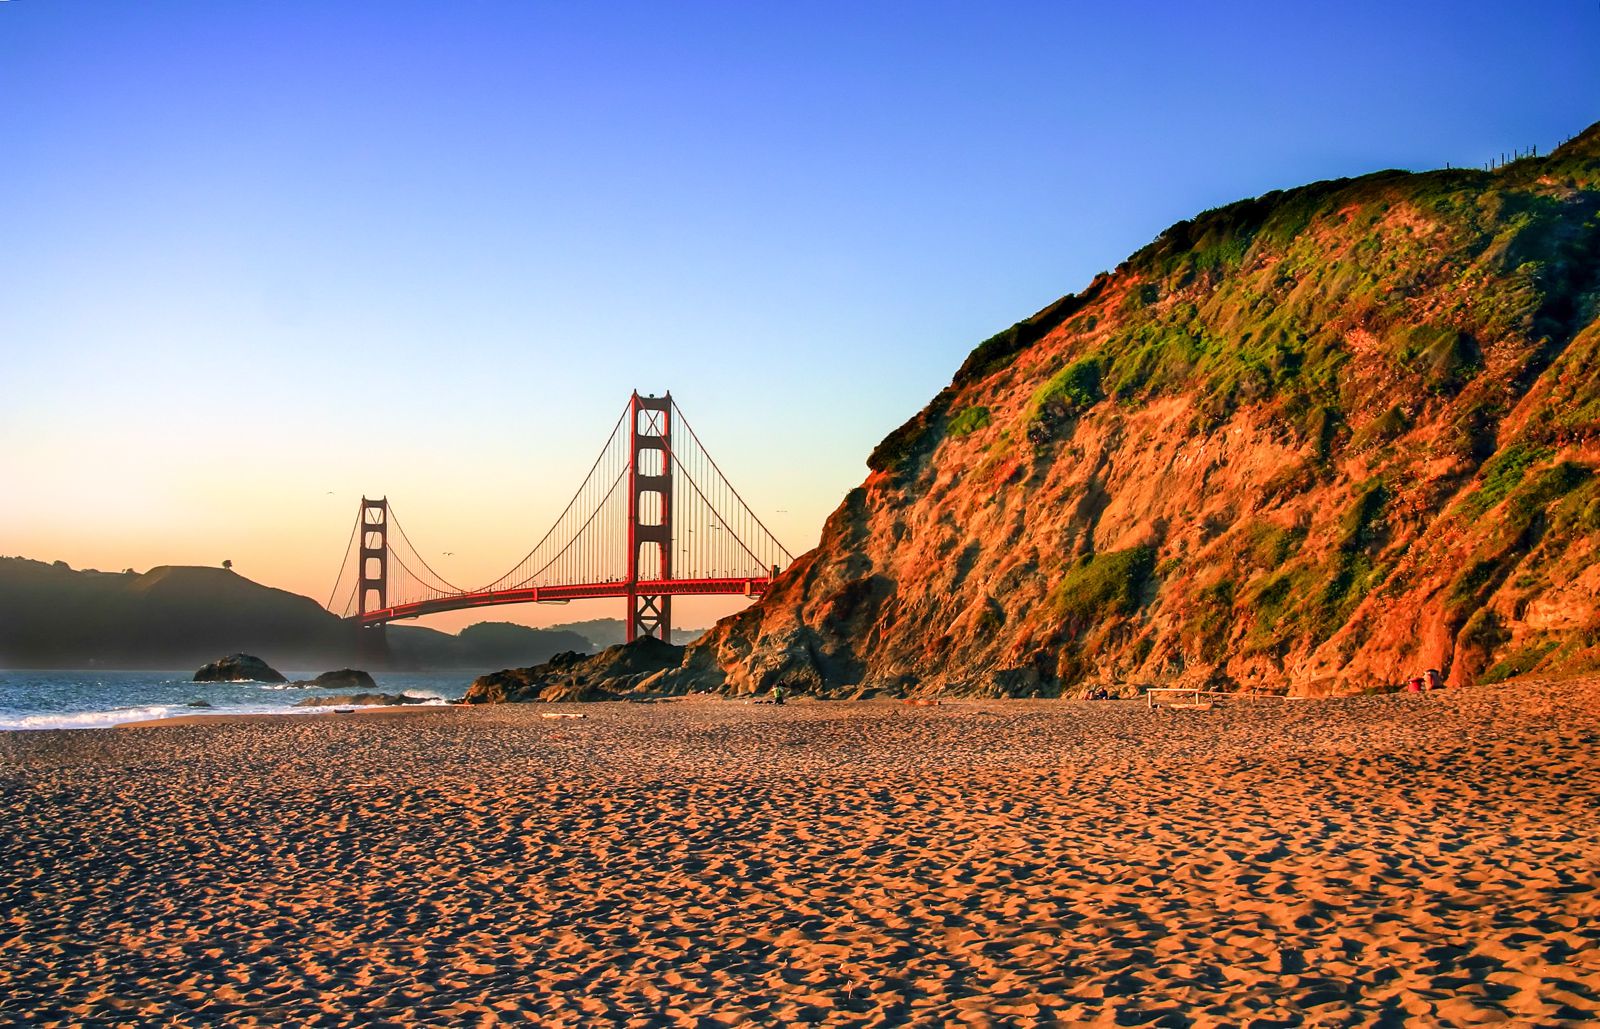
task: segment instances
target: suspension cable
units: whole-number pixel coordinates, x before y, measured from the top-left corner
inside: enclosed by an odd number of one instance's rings
[[[332,604],[335,599],[352,551],[360,530],[361,522],[361,515],[358,508],[358,515],[353,525],[352,532],[335,581],[331,590],[329,600],[326,606],[329,611],[333,611]]]
[[[434,593],[444,596],[452,595],[446,592],[429,583],[407,566],[398,553],[391,550],[391,557],[411,578],[417,584]]]
[[[732,485],[698,437],[677,403],[673,400],[673,407],[684,426],[689,432],[699,451],[744,510],[748,513],[765,535],[773,542],[788,561],[792,563],[794,559],[781,542],[764,524],[749,505]]]
[[[434,578],[439,583],[449,588],[446,592],[465,593],[462,589],[454,584],[431,568],[425,558],[409,539],[391,505],[388,509],[389,519],[398,531],[401,538],[421,564]]]
[[[771,542],[790,563],[794,563],[794,555],[790,554],[789,547],[784,546],[779,540],[760,518],[750,507],[733,487],[733,483],[728,482],[728,478],[717,465],[717,459],[710,457],[710,452],[694,432],[694,427],[690,423],[690,419],[683,417],[683,408],[678,407],[678,403],[675,399],[671,406],[678,413],[678,418],[682,419],[684,428],[690,430],[690,438],[694,441],[694,445],[701,455],[717,474],[717,479],[728,491],[744,510],[744,514],[750,515],[750,517]],[[690,485],[694,487],[694,493],[698,493],[700,498],[710,507],[710,502],[706,498],[706,494],[702,493],[698,483],[694,482],[694,478],[687,469],[683,469],[683,473],[690,481]],[[723,528],[733,533],[733,529],[722,516],[722,512],[718,512],[717,507],[712,506],[712,514],[717,515],[718,522],[722,522]],[[667,449],[667,453],[681,470],[683,463],[669,445]],[[744,547],[744,551],[760,563],[761,559],[751,551],[749,547],[744,546],[744,541],[739,538],[739,546]],[[734,533],[734,538],[738,539],[738,533]]]
[[[671,461],[685,472],[685,477],[691,486],[721,524],[748,555],[765,569],[765,561],[750,549],[738,535],[704,494],[687,469],[670,446],[664,443]],[[787,555],[780,544],[772,537],[773,542]]]
[[[346,602],[342,609],[341,617],[350,617],[355,611],[357,595],[360,589],[360,579],[359,575],[352,583],[351,589]]]
[[[566,516],[582,496],[595,470],[608,453],[620,427],[626,419],[631,406],[631,402],[618,419],[607,441],[575,494],[561,514],[545,535],[524,557],[514,564],[510,570],[475,592],[487,592],[504,581],[523,564],[531,560],[542,546],[559,527]],[[527,582],[531,575],[521,581]]]
[[[619,474],[589,517],[562,549],[537,570],[532,572],[510,588],[520,588],[535,579],[569,551],[583,536],[588,527],[605,507],[606,503],[625,477],[627,469],[625,467]]]

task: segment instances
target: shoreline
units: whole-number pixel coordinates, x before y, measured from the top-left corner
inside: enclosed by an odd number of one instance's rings
[[[357,715],[378,716],[407,716],[424,712],[444,712],[463,709],[466,705],[447,703],[423,703],[407,705],[361,705],[347,709],[323,708],[308,708],[301,711],[249,712],[234,713],[201,711],[191,714],[165,716],[158,718],[116,723],[104,728],[125,729],[174,726],[272,724],[283,721],[313,719],[347,719]],[[99,729],[13,730],[18,731],[102,731]]]
[[[298,709],[286,704],[265,710],[248,707],[241,709],[194,707],[186,703],[152,700],[142,708],[138,706],[55,712],[42,710],[15,718],[44,724],[7,724],[0,727],[0,735],[15,732],[69,732],[150,726],[227,724],[242,720],[324,718],[366,714],[368,718],[416,709],[490,708],[503,707],[602,709],[607,705],[683,703],[701,700],[732,704],[762,704],[761,695],[730,695],[707,693],[614,700],[535,702],[524,705],[463,704],[450,701],[448,693],[433,692],[429,701],[413,705],[358,705],[347,711],[348,705],[330,705],[326,708]],[[957,695],[925,698],[863,698],[791,696],[789,705],[867,703],[952,708],[961,706],[1026,704],[1129,703],[1145,705],[1145,696],[1108,698],[1092,701],[1076,697],[994,697]],[[1404,691],[1383,694],[1309,695],[1256,694],[1239,690],[1237,702],[1271,702],[1346,701],[1377,696],[1400,696]],[[1545,685],[1584,680],[1587,676],[1540,677],[1528,676],[1487,686],[1467,686],[1467,690],[1520,689],[1519,684],[1533,682]],[[1461,688],[1424,693],[1423,697],[1438,698],[1461,692]],[[398,683],[394,687],[409,691],[419,687]],[[230,684],[261,687],[261,683],[247,682]],[[421,688],[440,691],[438,685]],[[1167,692],[1187,690],[1174,687]]]
[[[102,732],[0,733],[0,901],[14,940],[0,969],[0,1024],[587,1024],[648,1020],[655,1024],[1234,1024],[1565,1023],[1600,1017],[1600,876],[1591,849],[1600,832],[1600,677],[1409,695],[1151,713],[1140,702],[974,701],[923,707],[893,702],[586,704],[377,709],[360,716],[216,716]]]
[[[738,706],[773,706],[759,696],[704,693],[632,699],[476,704],[451,702],[404,705],[360,705],[352,707],[265,712],[198,712],[118,723],[104,727],[117,729],[206,724],[265,724],[309,718],[345,719],[355,715],[401,716],[424,712],[523,710],[546,713],[599,711],[669,704],[704,704]],[[943,710],[1016,706],[1025,707],[1133,707],[1147,711],[1147,698],[1143,695],[1131,698],[1117,697],[1096,700],[1058,697],[977,697],[901,698],[879,697],[859,699],[791,696],[784,708],[804,708],[815,705],[841,709],[851,706]],[[1569,676],[1556,679],[1526,677],[1485,686],[1435,690],[1414,695],[1400,690],[1392,693],[1312,696],[1244,695],[1240,703],[1320,704],[1404,697],[1403,703],[1425,703],[1479,691],[1512,690],[1591,681],[1596,676]],[[12,731],[81,731],[75,727],[61,729]]]
[[[195,715],[301,714],[311,709],[295,706],[306,700],[328,708],[350,706],[345,700],[357,690],[252,681],[194,682],[190,673],[175,674],[166,672],[104,674],[78,671],[59,675],[32,671],[0,671],[0,732],[113,728],[119,725]],[[464,683],[446,676],[405,674],[385,678],[380,692],[403,696],[407,703],[431,701],[436,704],[460,696]]]

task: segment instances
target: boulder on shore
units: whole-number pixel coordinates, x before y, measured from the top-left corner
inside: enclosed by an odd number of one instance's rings
[[[295,707],[383,706],[392,706],[422,704],[427,703],[426,699],[400,694],[393,694],[374,692],[362,692],[353,694],[315,697],[309,697],[294,703]]]
[[[614,646],[592,656],[571,652],[556,655],[547,663],[529,668],[509,669],[480,677],[472,683],[462,701],[466,704],[611,700],[628,693],[653,692],[653,684],[661,680],[663,671],[679,667],[685,649],[650,637],[641,637],[633,642]]]
[[[376,692],[377,684],[371,675],[365,671],[347,668],[323,673],[310,680],[296,681],[293,685],[334,689],[342,688],[366,692]]]
[[[224,682],[245,680],[272,683],[286,683],[288,679],[256,656],[241,653],[227,656],[204,666],[196,672],[193,682]]]

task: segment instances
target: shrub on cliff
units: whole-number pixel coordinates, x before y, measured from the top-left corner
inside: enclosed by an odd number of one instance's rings
[[[1149,546],[1139,546],[1130,549],[1088,556],[1069,569],[1050,591],[1050,602],[1059,620],[1081,628],[1105,616],[1131,613],[1139,606],[1144,589],[1155,567],[1155,549]]]
[[[1080,412],[1104,398],[1101,388],[1102,363],[1098,357],[1090,356],[1071,363],[1046,381],[1033,395],[1030,405],[1031,412],[1036,417],[1044,410],[1054,405],[1059,406],[1069,414]]]
[[[962,437],[970,434],[989,425],[991,421],[990,411],[986,406],[976,405],[965,409],[952,420],[947,430],[948,434],[953,437]]]

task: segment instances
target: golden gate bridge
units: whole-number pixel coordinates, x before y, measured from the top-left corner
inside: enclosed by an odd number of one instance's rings
[[[556,521],[528,554],[497,579],[473,588],[459,588],[433,569],[407,537],[387,498],[364,498],[327,608],[368,628],[439,612],[511,604],[614,598],[626,601],[626,639],[647,635],[670,641],[672,597],[688,595],[761,595],[793,558],[726,479],[670,396],[640,396],[635,390],[583,482]]]

